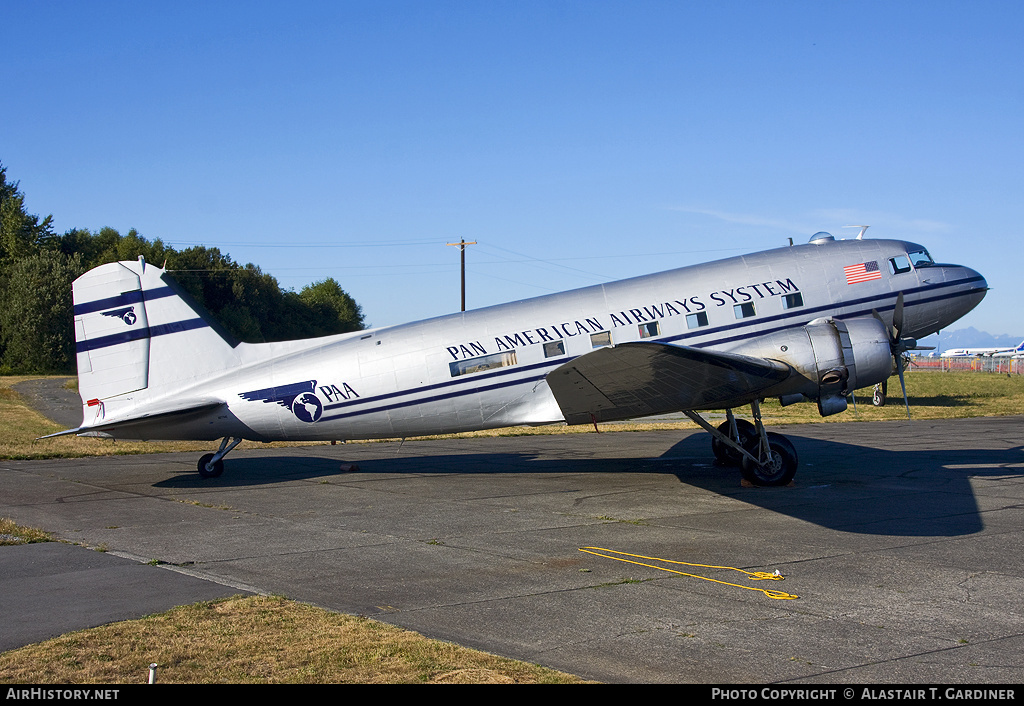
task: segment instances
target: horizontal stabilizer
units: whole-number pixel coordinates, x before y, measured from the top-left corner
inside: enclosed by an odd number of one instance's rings
[[[148,429],[155,421],[164,425],[176,419],[210,412],[224,405],[223,401],[210,399],[168,408],[164,406],[153,407],[127,418],[104,421],[44,436],[38,438],[43,439],[69,435],[89,435],[117,430],[119,438],[146,438],[153,439],[160,438],[159,433]],[[141,435],[135,436],[127,432],[138,431]]]
[[[735,406],[756,399],[758,393],[788,378],[792,369],[782,362],[652,342],[635,342],[599,349],[568,362],[548,374],[547,381],[568,424],[575,424],[626,419],[686,410],[715,409]]]

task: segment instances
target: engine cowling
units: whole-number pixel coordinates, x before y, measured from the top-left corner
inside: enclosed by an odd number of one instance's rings
[[[888,333],[883,322],[875,317],[845,320],[817,319],[798,329],[789,329],[765,335],[746,342],[730,351],[738,354],[777,360],[788,364],[796,373],[774,393],[792,399],[798,395],[817,402],[820,415],[827,416],[847,409],[846,395],[852,390],[876,384],[887,379],[892,373],[892,357]]]

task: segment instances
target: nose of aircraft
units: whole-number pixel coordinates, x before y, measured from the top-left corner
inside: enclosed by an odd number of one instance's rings
[[[967,267],[963,267],[964,278],[970,281],[973,286],[981,291],[982,298],[988,290],[987,280],[977,271]]]
[[[973,276],[977,278],[980,287],[984,288],[987,292],[988,288],[987,281],[983,275],[972,269],[966,268],[968,273]]]
[[[988,290],[987,280],[978,272],[968,267],[962,266],[954,266],[946,273],[946,281],[958,283],[958,295],[956,299],[959,305],[960,312],[957,317],[962,316],[978,305],[984,298]]]

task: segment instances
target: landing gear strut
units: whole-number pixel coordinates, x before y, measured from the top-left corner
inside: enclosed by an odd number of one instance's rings
[[[727,409],[727,420],[718,426],[717,431],[736,442],[742,447],[747,447],[757,436],[756,427],[751,423],[742,419],[736,419],[731,409]],[[711,443],[713,453],[718,464],[726,466],[739,466],[742,459],[742,453],[737,449],[723,442],[713,435]]]
[[[222,459],[243,440],[241,437],[225,437],[221,442],[220,447],[216,453],[207,454],[201,457],[197,465],[197,469],[201,477],[205,479],[209,478],[218,477],[222,474],[224,465]]]
[[[753,485],[762,486],[780,486],[790,484],[798,467],[798,455],[792,443],[783,435],[766,431],[761,419],[759,402],[755,400],[750,404],[755,423],[735,419],[731,409],[727,410],[727,420],[716,429],[694,411],[683,412],[712,435],[712,450],[718,462],[724,465],[739,465],[744,479]]]

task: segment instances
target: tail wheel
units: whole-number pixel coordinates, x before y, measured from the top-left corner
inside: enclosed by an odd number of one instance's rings
[[[712,436],[711,445],[714,456],[720,464],[728,466],[739,466],[743,456],[735,449]],[[739,436],[738,443],[746,449],[752,440],[757,441],[757,434],[755,426],[747,420],[737,419],[736,426]],[[727,421],[718,426],[717,430],[726,436],[730,436],[730,425]]]
[[[880,407],[885,406],[887,394],[887,380],[874,386],[872,402],[874,406]]]
[[[222,474],[224,466],[223,460],[217,460],[210,468],[206,467],[213,458],[215,454],[211,453],[201,457],[197,465],[197,470],[202,478],[211,478],[218,477]]]
[[[798,457],[794,446],[785,436],[772,432],[767,432],[767,436],[769,447],[769,459],[764,464],[756,464],[746,457],[742,457],[741,470],[743,478],[752,484],[758,486],[781,486],[786,485],[792,481],[798,466]],[[759,455],[760,440],[755,436],[752,442],[744,447],[755,457]]]

